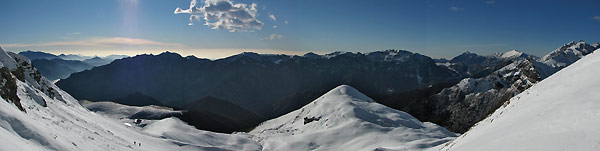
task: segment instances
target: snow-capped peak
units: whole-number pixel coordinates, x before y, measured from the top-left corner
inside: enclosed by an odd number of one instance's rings
[[[523,53],[517,50],[512,50],[507,52],[506,52],[501,55],[501,58],[509,58],[518,57],[522,55]]]
[[[530,57],[536,57],[531,55],[530,55],[517,50],[512,50],[502,53],[496,53],[490,56],[500,59],[513,59],[521,57],[525,58]]]
[[[456,135],[432,123],[422,123],[407,113],[389,108],[374,101],[350,86],[342,85],[331,90],[311,103],[297,110],[277,118],[264,122],[249,133],[255,136],[263,146],[263,150],[329,150],[334,148],[338,150],[373,150],[378,148],[399,149],[406,149],[410,150],[434,146],[451,139]]]
[[[540,61],[552,67],[557,68],[562,68],[578,60],[584,56],[592,52],[597,49],[598,49],[598,46],[591,45],[586,43],[583,41],[579,41],[577,42],[573,41],[569,43],[564,45],[550,53],[541,58]]]
[[[328,101],[355,101],[370,102],[374,102],[374,101],[354,88],[350,86],[346,85],[341,85],[331,90],[316,100],[321,102]],[[340,97],[340,96],[345,98],[341,99],[327,99],[325,98],[336,97]],[[313,103],[317,103],[319,102],[315,102]]]
[[[0,47],[0,67],[6,67],[10,69],[12,69],[16,68],[16,65],[14,61],[10,55]]]

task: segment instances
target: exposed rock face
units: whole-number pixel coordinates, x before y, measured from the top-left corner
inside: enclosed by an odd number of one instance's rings
[[[16,80],[7,67],[4,67],[0,68],[0,75],[1,81],[0,81],[2,85],[0,85],[0,96],[6,100],[8,101],[12,101],[21,111],[25,111],[25,109],[21,106],[20,102],[20,98],[18,98],[17,93],[17,89]]]
[[[464,132],[474,124],[484,118],[489,114],[502,105],[503,103],[531,86],[541,80],[540,76],[536,71],[532,61],[527,59],[520,59],[485,77],[476,79],[470,78],[463,79],[461,82],[449,88],[447,88],[425,100],[430,106],[432,110],[431,117],[431,121],[445,126],[451,130],[457,132]]]
[[[0,94],[2,98],[13,103],[22,111],[26,112],[26,109],[21,106],[21,99],[16,95],[22,91],[26,91],[25,93],[32,91],[40,91],[49,97],[59,100],[64,101],[58,92],[52,87],[47,80],[43,80],[41,74],[32,66],[30,61],[24,56],[10,52],[6,52],[0,48],[0,57],[1,61],[0,68]],[[43,97],[37,96],[28,95],[41,105],[46,107],[46,102]],[[23,89],[18,89],[18,85],[22,83],[26,83],[31,87],[26,87]]]

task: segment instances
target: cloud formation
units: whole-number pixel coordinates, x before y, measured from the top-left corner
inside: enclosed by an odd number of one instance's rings
[[[187,25],[193,25],[195,21],[205,20],[204,25],[211,27],[211,29],[223,29],[228,30],[231,32],[240,32],[238,31],[252,32],[255,30],[261,30],[264,24],[257,17],[258,15],[257,4],[253,3],[249,5],[242,3],[236,3],[231,0],[207,0],[203,2],[200,7],[195,6],[198,5],[197,0],[191,0],[189,9],[182,9],[178,7],[174,12],[176,14],[190,14],[190,23]]]
[[[497,2],[494,0],[488,0],[484,2],[487,4],[494,4]]]
[[[594,16],[593,15],[592,20],[600,21],[600,16]]]
[[[67,41],[50,42],[40,43],[30,43],[28,44],[24,43],[0,44],[4,47],[11,48],[38,47],[82,47],[115,48],[129,46],[157,47],[167,47],[180,48],[185,46],[177,43],[169,43],[153,41],[152,40],[140,39],[121,37],[112,37],[110,38],[99,38],[87,40]]]
[[[271,19],[274,21],[277,21],[277,18],[272,14],[270,14],[269,17]]]
[[[284,37],[283,35],[279,34],[271,34],[270,36],[265,39],[267,39],[271,40],[280,39]]]
[[[463,9],[464,8],[460,8],[455,6],[451,6],[449,9],[451,10],[449,11],[459,12],[457,11],[462,11]]]

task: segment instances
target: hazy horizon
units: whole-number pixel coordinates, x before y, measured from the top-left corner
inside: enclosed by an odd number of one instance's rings
[[[296,51],[274,50],[246,49],[206,49],[201,51],[193,50],[113,50],[101,50],[75,51],[53,50],[22,50],[20,51],[6,50],[17,53],[27,51],[41,52],[48,53],[55,55],[59,55],[63,54],[68,55],[76,55],[92,57],[96,56],[101,57],[105,57],[111,55],[126,55],[132,57],[138,55],[148,54],[157,55],[166,52],[172,52],[177,53],[184,57],[187,56],[194,56],[200,58],[212,59],[212,60],[225,58],[246,52],[251,52],[261,54],[272,54],[297,55],[301,56],[307,53],[315,53],[321,55],[337,52],[367,53],[372,52],[390,50],[403,50],[401,49],[387,49],[383,50],[361,51],[345,51],[341,50],[331,51]],[[466,51],[455,54],[457,55],[446,57],[436,57],[409,50],[404,50],[409,52],[418,53],[430,57],[434,59],[451,59],[464,53],[469,52],[484,56],[488,56],[497,53],[502,53],[514,50],[516,49],[512,49],[510,50],[494,52],[489,52],[485,54],[473,51]],[[542,57],[547,54],[554,50],[554,49],[541,55],[531,54],[521,50],[516,50],[524,53],[540,57]]]
[[[488,0],[466,1],[342,1],[309,1],[219,0],[195,0],[173,1],[145,0],[69,1],[12,1],[0,2],[0,17],[4,19],[0,24],[0,47],[15,52],[29,50],[57,53],[95,55],[123,54],[130,55],[162,52],[168,50],[182,54],[210,58],[220,58],[246,51],[280,54],[303,54],[307,52],[326,53],[337,51],[358,52],[368,52],[387,49],[406,50],[436,58],[450,58],[467,51],[485,55],[516,49],[529,54],[541,56],[571,41],[583,40],[591,44],[599,41],[600,12],[595,6],[600,6],[600,2],[592,0],[560,1],[544,1],[542,6],[538,1],[504,1]],[[28,11],[21,11],[26,7]]]

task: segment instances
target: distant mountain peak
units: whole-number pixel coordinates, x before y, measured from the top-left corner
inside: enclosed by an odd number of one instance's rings
[[[468,51],[466,51],[461,54],[458,56],[481,56],[481,55]]]
[[[486,59],[486,57],[484,56],[478,55],[478,54],[467,51],[451,59],[450,62],[454,63],[461,62],[465,62],[463,63],[470,62],[474,62],[479,63]]]
[[[60,57],[53,54],[48,53],[39,51],[34,51],[28,50],[26,51],[19,52],[19,54],[25,56],[31,60],[40,59],[49,59],[47,60],[58,58]]]
[[[181,58],[182,56],[179,54],[175,52],[174,52],[167,51],[163,52],[156,56],[166,56],[173,57],[177,57]]]
[[[309,52],[305,54],[302,56],[304,57],[312,59],[319,58],[322,56],[312,52]]]
[[[527,57],[531,56],[520,51],[514,49],[503,53],[498,53],[493,56],[504,59],[510,59],[520,57]]]
[[[582,40],[578,41],[579,42],[572,41],[558,48],[541,58],[540,61],[552,67],[559,68],[565,67],[566,65],[571,64],[577,60],[599,48],[598,45],[591,45],[586,43]]]
[[[221,59],[224,60],[235,61],[240,60],[244,60],[248,59],[255,60],[262,60],[262,57],[266,55],[259,54],[254,52],[243,52],[239,54],[238,54],[228,57]]]

